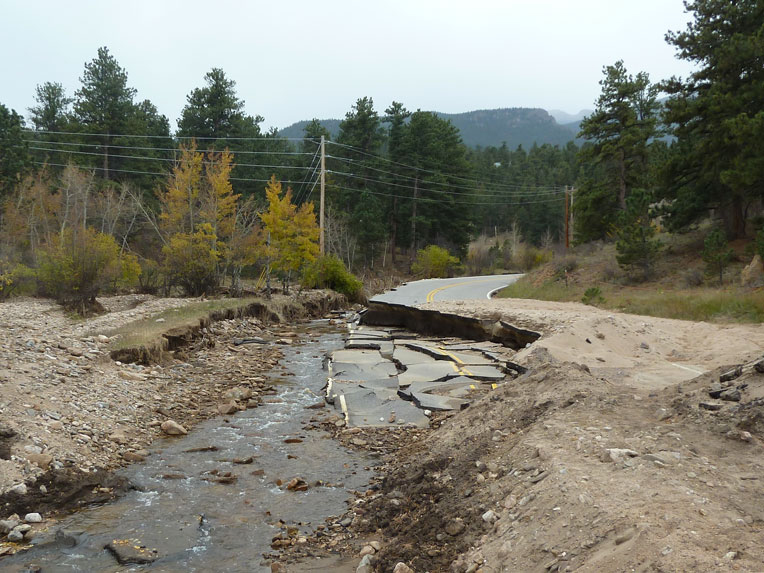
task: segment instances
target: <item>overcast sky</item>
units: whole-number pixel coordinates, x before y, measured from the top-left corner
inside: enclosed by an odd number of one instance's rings
[[[246,103],[247,113],[265,116],[265,127],[284,127],[304,118],[342,118],[358,97],[371,96],[380,113],[395,99],[410,109],[434,110],[451,113],[505,107],[538,107],[574,113],[594,105],[603,68],[621,58],[630,72],[646,71],[654,81],[675,75],[686,76],[690,68],[663,39],[666,31],[684,29],[689,19],[680,0],[274,0],[268,1],[200,0],[0,0],[0,102],[25,114],[34,101],[35,85],[48,81],[61,82],[70,96],[78,87],[85,62],[93,60],[100,46],[106,46],[128,73],[129,84],[138,90],[138,99],[150,99],[169,119],[173,130],[189,91],[203,85],[203,75],[213,67],[221,67],[237,84],[237,93]]]

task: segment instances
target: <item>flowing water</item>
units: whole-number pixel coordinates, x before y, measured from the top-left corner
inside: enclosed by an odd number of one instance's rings
[[[37,548],[0,561],[0,571],[27,572],[33,563],[43,572],[105,572],[138,571],[165,572],[222,571],[231,572],[270,571],[261,554],[269,552],[272,537],[280,532],[278,520],[297,526],[308,533],[329,516],[344,512],[350,489],[360,489],[369,481],[371,460],[361,454],[347,451],[323,431],[303,429],[303,424],[316,412],[305,407],[318,401],[326,376],[321,364],[326,352],[342,347],[342,336],[325,322],[317,321],[308,329],[309,339],[303,344],[285,348],[282,364],[289,373],[271,402],[233,416],[216,418],[199,425],[187,437],[157,441],[146,463],[133,465],[121,472],[139,488],[109,505],[94,507],[64,518],[35,539]],[[159,552],[160,558],[150,565],[120,565],[103,547],[114,539],[134,539]],[[301,477],[311,486],[306,492],[293,492],[275,484],[280,479],[285,484],[293,477]],[[223,484],[202,479],[219,476],[226,471],[239,476],[235,483]],[[55,542],[55,532],[61,530],[77,542],[72,548]],[[231,463],[234,458],[245,459],[254,455],[253,463],[245,465]],[[284,443],[287,438],[303,439],[298,443]],[[194,449],[209,449],[205,451],[187,452]]]

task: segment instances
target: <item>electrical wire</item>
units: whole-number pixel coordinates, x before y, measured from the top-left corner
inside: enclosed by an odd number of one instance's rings
[[[70,146],[82,147],[101,148],[107,147],[111,149],[120,149],[139,150],[181,152],[180,148],[162,148],[152,147],[130,146],[95,144],[64,142],[59,142],[32,140],[23,140],[23,142],[36,144]],[[235,155],[315,155],[313,153],[307,152],[268,151],[229,151],[230,154]],[[200,153],[207,153],[204,151],[196,151]]]
[[[547,195],[558,195],[565,192],[563,188],[557,188],[555,191],[547,190],[536,192],[507,192],[495,195],[488,195],[477,188],[472,188],[475,192],[469,193],[454,191],[448,191],[440,189],[436,189],[419,187],[421,189],[426,189],[432,192],[450,195],[478,196],[483,197],[491,196],[494,197],[521,197],[526,196],[531,197],[535,197]],[[412,189],[413,185],[405,185],[357,175],[349,173],[327,170],[327,173],[331,173],[356,179],[380,183],[385,185],[408,189]],[[419,182],[424,183],[429,186],[433,183],[429,181],[425,182]]]
[[[479,205],[495,206],[500,205],[525,205],[557,202],[561,200],[562,196],[550,199],[535,201],[525,201],[521,202],[507,201],[485,202],[452,200],[450,203],[456,204]],[[339,186],[332,184],[331,187],[335,189],[344,190],[359,193],[366,193],[379,196],[394,198],[399,198],[413,200],[412,196],[392,194],[377,192],[366,189],[363,190]],[[424,197],[416,197],[416,201],[443,204],[443,200]]]
[[[223,137],[201,136],[156,135],[136,134],[120,134],[98,133],[38,130],[22,130],[25,132],[35,134],[54,134],[84,136],[101,137],[124,138],[171,139],[221,140],[244,141],[314,141],[314,138],[307,138],[303,137],[299,138],[289,137],[268,136],[252,137]]]
[[[410,165],[399,162],[374,154],[369,153],[356,147],[327,140],[326,144],[334,145],[348,149],[360,154],[365,155],[378,160],[404,167],[411,170],[430,173],[433,174],[444,175],[443,171],[439,171]],[[469,182],[473,184],[473,185],[481,183],[474,179],[453,175],[447,175],[450,177],[460,180]],[[497,186],[517,187],[509,184],[494,184]]]
[[[498,193],[506,193],[508,188],[511,192],[534,191],[557,191],[562,187],[548,186],[525,186],[509,184],[486,183],[475,180],[478,185],[484,185],[486,191],[494,191]],[[361,168],[395,176],[405,180],[422,182],[420,178],[408,176],[374,167],[364,164],[360,164]],[[467,186],[450,183],[446,183],[434,181],[428,181],[428,184],[443,186],[451,188],[473,190],[479,188],[474,186]],[[356,165],[360,165],[356,160],[331,155],[327,155],[327,159],[334,159]],[[457,177],[445,173],[437,172],[437,174],[449,177]],[[499,186],[495,189],[489,186]],[[507,189],[500,188],[505,186]]]
[[[90,167],[76,166],[74,167],[90,170],[95,170],[119,173],[127,173],[152,175],[167,177],[171,172],[156,172],[122,169],[107,169],[100,167],[88,166]],[[266,183],[270,181],[269,179],[241,178],[230,177],[229,179],[233,181],[254,182],[262,182]],[[34,164],[46,166],[67,167],[72,164],[51,163],[35,161]],[[281,180],[282,183],[291,184],[299,183],[299,181],[285,180]]]
[[[177,160],[170,158],[162,158],[114,154],[109,154],[109,157],[147,161],[160,161],[176,163]],[[103,153],[81,151],[52,149],[30,146],[29,149],[43,151],[58,153],[65,153],[81,155],[96,156],[103,156]],[[235,166],[241,167],[264,168],[291,169],[310,169],[302,166],[269,165],[259,164],[235,163]],[[202,162],[206,165],[213,165],[219,162],[205,160]]]

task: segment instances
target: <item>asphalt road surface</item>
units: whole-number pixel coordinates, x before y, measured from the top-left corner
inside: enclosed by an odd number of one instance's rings
[[[442,301],[470,300],[490,298],[492,292],[513,283],[523,275],[521,274],[513,274],[511,275],[495,275],[441,279],[428,279],[410,282],[395,289],[373,297],[371,301],[376,301],[408,305],[414,305],[427,302]]]

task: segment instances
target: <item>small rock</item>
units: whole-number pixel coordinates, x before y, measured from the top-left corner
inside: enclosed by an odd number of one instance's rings
[[[129,441],[125,433],[121,430],[117,430],[109,435],[109,440],[118,444],[125,444]]]
[[[10,488],[10,491],[16,494],[21,495],[26,495],[28,491],[27,487],[26,485],[22,483],[23,484],[17,484]]]
[[[0,520],[0,535],[4,535],[7,534],[19,525],[19,521],[16,519],[9,519],[5,520]]]
[[[360,557],[363,557],[367,555],[372,555],[377,552],[374,548],[369,545],[365,545],[361,550],[359,554]]]
[[[737,558],[738,553],[734,551],[731,551],[726,553],[723,557],[724,561],[731,561]]]
[[[704,409],[710,411],[716,411],[721,410],[721,409],[723,405],[718,403],[705,402],[701,402],[700,401],[699,406],[700,409]]]
[[[382,546],[381,542],[377,541],[373,541],[369,542],[369,545],[374,548],[375,551],[380,551],[382,547]]]
[[[599,458],[603,462],[608,462],[619,463],[624,462],[627,458],[639,456],[639,454],[633,450],[618,448],[610,448],[604,450]]]
[[[631,527],[616,536],[615,541],[615,545],[619,545],[633,538],[633,537],[636,532],[635,528]]]
[[[517,503],[517,497],[511,494],[506,497],[502,503],[503,507],[506,509],[512,509]]]
[[[741,395],[740,390],[735,388],[731,388],[733,389],[728,389],[722,392],[719,397],[721,400],[739,402],[741,399]]]
[[[128,451],[122,453],[122,457],[125,461],[130,462],[141,462],[145,461],[146,457],[137,452]]]
[[[742,366],[738,366],[732,370],[722,374],[720,377],[720,382],[725,382],[733,380],[741,376],[743,372]]]
[[[14,529],[8,534],[7,539],[8,541],[13,542],[18,542],[23,541],[24,537],[23,533],[22,533],[16,529]]]
[[[301,478],[296,477],[289,481],[286,487],[287,490],[294,491],[307,491],[308,485],[306,481]]]
[[[724,389],[722,385],[718,382],[713,382],[709,388],[708,393],[711,398],[718,399]]]
[[[362,559],[356,570],[356,573],[373,573],[373,568],[370,555],[365,555]]]
[[[31,453],[26,455],[27,460],[36,465],[42,469],[47,469],[53,461],[53,456],[49,454],[45,454],[39,453],[37,454]]]
[[[488,510],[481,516],[484,522],[491,524],[495,523],[499,518],[498,517],[493,510]]]
[[[456,536],[462,533],[466,528],[464,522],[459,518],[455,518],[448,522],[445,527],[445,532],[452,536]]]
[[[108,343],[110,342],[110,338],[108,336],[102,335],[98,335],[97,338],[98,341],[102,343]]]
[[[404,563],[402,562],[398,562],[395,566],[393,570],[393,573],[414,573],[414,570]]]
[[[24,520],[27,523],[41,523],[43,520],[41,515],[42,514],[34,512],[36,513],[29,513],[25,515]]]
[[[189,432],[181,425],[173,420],[167,420],[160,425],[161,429],[165,434],[170,435],[185,435]]]
[[[235,401],[231,400],[231,401],[223,403],[218,404],[218,412],[223,415],[228,415],[233,414],[239,411],[238,407]]]
[[[128,564],[146,564],[151,563],[156,560],[159,556],[156,549],[150,549],[143,545],[140,541],[132,539],[124,539],[120,540],[113,540],[104,547],[112,553],[119,563],[123,565]]]

